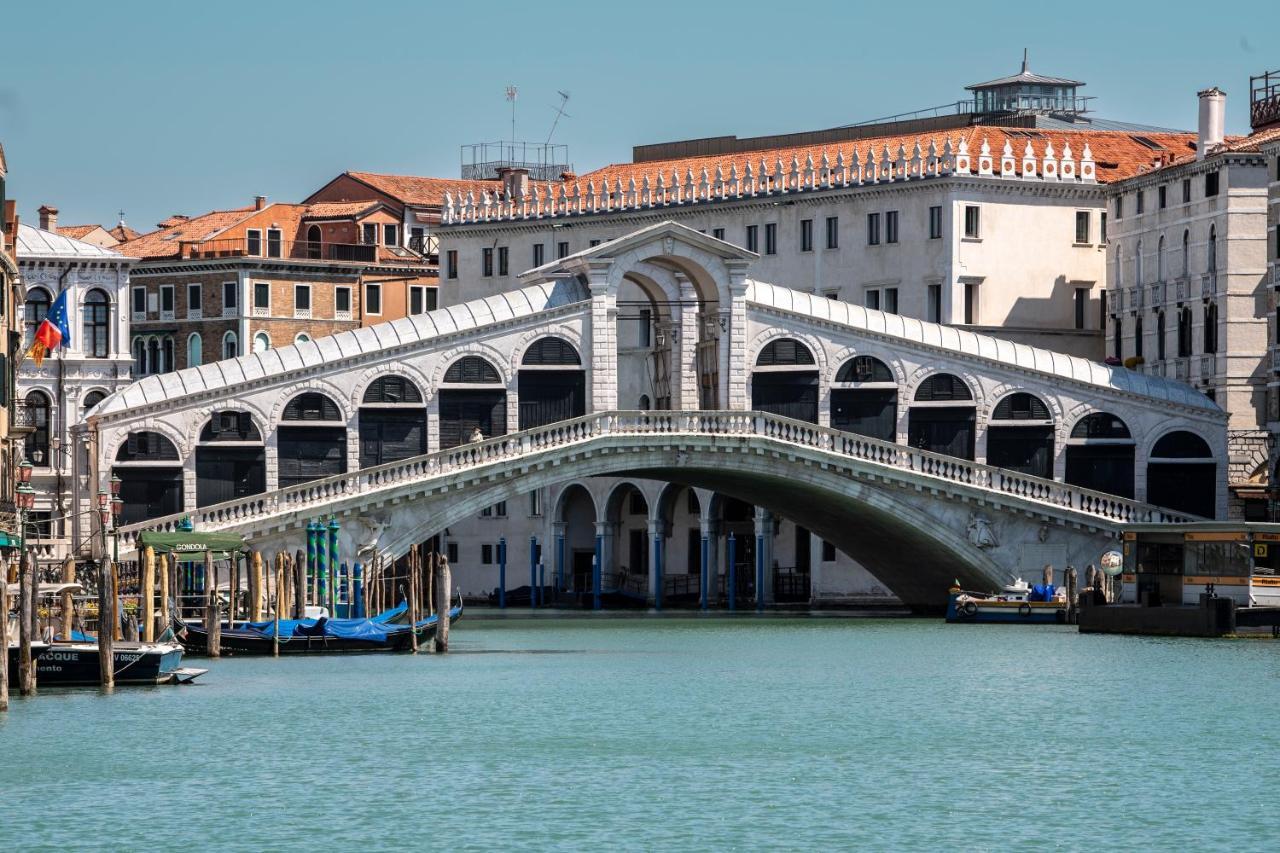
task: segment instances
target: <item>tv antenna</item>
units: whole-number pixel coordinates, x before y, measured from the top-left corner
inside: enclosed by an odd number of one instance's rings
[[[556,114],[545,144],[549,144],[561,117],[573,118],[565,112],[565,108],[570,98],[570,93],[559,89],[557,93],[560,97],[561,101],[557,107],[552,108],[556,110]]]
[[[510,84],[506,86],[505,93],[506,100],[511,103],[511,122],[512,132],[511,139],[514,145],[516,138],[516,104],[518,91],[516,86]]]

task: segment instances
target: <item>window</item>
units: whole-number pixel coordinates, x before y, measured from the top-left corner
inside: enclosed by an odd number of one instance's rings
[[[295,316],[299,316],[308,317],[311,309],[311,285],[299,284],[294,287]]]
[[[974,324],[978,322],[979,310],[979,284],[970,282],[964,285],[964,324]]]
[[[1105,329],[1106,325],[1108,298],[1107,290],[1100,290],[1099,313],[1099,329]]]
[[[535,268],[544,264],[544,244],[540,243],[535,243],[532,247],[532,266]]]
[[[369,315],[381,315],[382,311],[381,296],[381,284],[367,284],[365,287],[365,313]]]
[[[173,285],[161,285],[160,290],[160,311],[163,319],[172,319],[174,315],[175,299],[175,289]]]
[[[202,336],[198,333],[193,333],[188,337],[187,348],[187,367],[199,367],[202,363]]]
[[[233,311],[237,306],[237,281],[228,281],[223,283],[223,307],[224,311]]]
[[[409,314],[414,315],[423,313],[424,309],[423,296],[423,288],[420,286],[411,286],[409,290]]]
[[[437,310],[438,306],[438,288],[432,287],[428,287],[424,289],[426,302],[425,306],[425,310],[429,312]]]
[[[1122,338],[1123,334],[1123,321],[1120,315],[1113,317],[1114,325],[1113,356],[1116,360],[1121,360],[1123,357]]]
[[[651,333],[652,327],[652,313],[650,309],[641,309],[639,312],[638,346],[642,348],[649,348],[651,345],[652,337]]]
[[[458,279],[458,254],[457,250],[448,250],[446,253],[446,267],[448,279]]]
[[[528,513],[530,517],[540,517],[542,514],[542,494],[539,488],[528,492],[529,503],[528,504]]]
[[[497,503],[481,510],[480,516],[485,518],[498,517],[506,517],[507,513],[505,500]]]
[[[867,241],[868,245],[879,245],[881,237],[880,234],[880,213],[869,213],[867,216]]]
[[[597,246],[602,242],[598,239],[589,239],[589,248],[593,248]],[[699,233],[705,233],[704,231]]]
[[[1077,211],[1075,217],[1075,243],[1080,244],[1088,244],[1090,235],[1090,222],[1091,216],[1089,211]]]
[[[777,225],[774,223],[768,223],[765,227],[765,255],[775,255],[777,252]]]
[[[1134,283],[1139,286],[1145,284],[1144,269],[1144,258],[1142,242],[1140,239],[1135,246],[1135,276]]]
[[[1120,220],[1123,216],[1123,202],[1124,200],[1122,195],[1118,195],[1115,199],[1114,213],[1115,219]]]
[[[898,314],[898,288],[894,287],[886,287],[883,292],[883,310],[888,313]]]
[[[449,542],[446,546],[446,552],[447,558],[451,564],[457,564],[459,559],[458,545],[454,542]]]
[[[187,284],[187,315],[189,319],[199,319],[202,315],[202,285],[198,283]]]
[[[885,212],[885,242],[888,244],[894,244],[898,243],[898,211],[894,210]]]
[[[1182,180],[1182,203],[1187,204],[1191,202],[1191,180],[1188,178]]]
[[[27,292],[24,309],[25,337],[25,342],[28,347],[34,342],[34,334],[47,316],[51,303],[51,298],[48,291],[40,287],[35,287]],[[135,303],[137,302],[136,292],[142,288],[135,288]],[[143,290],[143,301],[145,307],[145,290]]]
[[[942,313],[941,304],[942,288],[940,284],[929,284],[927,290],[927,320],[931,322],[938,323],[942,322]]]
[[[1178,357],[1189,357],[1192,353],[1192,313],[1189,306],[1184,306],[1178,313]]]
[[[1204,193],[1206,197],[1210,197],[1218,195],[1219,191],[1219,172],[1210,172],[1205,175],[1205,188]]]
[[[383,225],[383,242],[385,246],[394,246],[398,245],[398,226],[395,224],[388,223]]]
[[[335,313],[338,315],[347,315],[348,320],[351,312],[351,287],[340,286],[335,289]],[[308,308],[309,306],[309,296],[308,298]]]
[[[506,276],[509,274],[508,253],[508,248],[504,246],[498,248],[498,274],[501,276]]]
[[[25,458],[31,461],[35,466],[47,467],[49,463],[50,429],[50,415],[51,407],[49,397],[37,390],[26,396],[25,403],[33,430],[25,437]]]
[[[838,248],[839,239],[838,222],[838,217],[827,217],[825,221],[826,239],[825,243],[827,249],[834,249]]]
[[[566,241],[561,241],[557,243],[557,259],[563,259],[569,255],[569,243]]]
[[[264,314],[269,313],[270,305],[270,284],[263,282],[255,282],[253,289],[253,307]]]
[[[725,228],[714,228],[712,234],[713,238],[723,241],[725,237]]]
[[[1216,226],[1211,224],[1209,234],[1207,260],[1207,272],[1215,272],[1217,267],[1216,260]]]
[[[256,256],[261,255],[262,247],[262,234],[260,229],[248,229],[246,232],[246,254]]]
[[[132,313],[135,319],[145,319],[146,311],[146,287],[132,287]],[[46,293],[46,307],[48,302]],[[39,319],[43,320],[43,316]]]
[[[967,205],[965,208],[964,228],[965,227],[964,235],[968,238],[977,239],[981,237],[980,226],[980,207],[973,205]]]
[[[84,332],[83,350],[87,356],[95,358],[104,358],[109,355],[110,341],[110,302],[105,292],[95,288],[87,294],[84,301],[82,317]]]
[[[864,295],[864,305],[869,309],[880,310],[880,298],[881,294],[878,289],[867,289]]]
[[[174,356],[175,352],[174,342],[172,336],[166,336],[162,343],[163,365],[162,372],[170,372],[176,369]]]
[[[1107,216],[1106,212],[1100,212],[1100,221],[1099,242],[1105,245],[1108,241],[1107,222]]]
[[[305,247],[307,259],[322,259],[322,244],[323,240],[321,228],[317,225],[312,225],[308,227],[306,240],[307,244]]]
[[[1142,317],[1140,315],[1135,319],[1134,338],[1134,355],[1138,357],[1143,357],[1144,343],[1143,338],[1144,334]]]
[[[1165,312],[1161,311],[1157,313],[1157,328],[1156,332],[1157,342],[1157,360],[1163,360],[1166,356],[1166,331]]]
[[[106,397],[106,392],[99,390],[92,390],[86,394],[82,406],[82,411],[86,414],[91,411],[94,407]]]
[[[1202,333],[1203,352],[1207,354],[1217,353],[1217,311],[1216,304],[1212,302],[1206,302],[1203,311],[1203,324]]]
[[[277,258],[281,257],[282,243],[282,232],[278,229],[267,229],[267,257]]]
[[[1157,246],[1157,255],[1156,260],[1157,262],[1156,281],[1161,282],[1165,281],[1165,238],[1163,234],[1159,238]]]
[[[376,223],[363,223],[362,227],[361,242],[367,245],[377,243],[377,227]]]
[[[1075,323],[1075,329],[1082,330],[1086,328],[1086,311],[1088,300],[1088,288],[1076,287],[1074,293]]]
[[[1142,190],[1135,193],[1135,213],[1141,216],[1144,212],[1144,204],[1145,194]]]
[[[800,221],[800,251],[805,252],[813,251],[813,219],[805,219]]]
[[[255,353],[261,353],[267,351],[271,346],[270,336],[264,331],[260,331],[254,334],[252,351]]]
[[[482,275],[485,277],[492,277],[494,269],[494,253],[493,248],[489,247],[482,248]]]
[[[481,545],[481,563],[484,565],[493,565],[493,545],[491,544],[485,543]]]
[[[942,206],[931,206],[929,209],[929,239],[940,239],[942,236]]]
[[[1167,185],[1161,185],[1157,188],[1158,202],[1158,209],[1164,209],[1167,207]]]
[[[236,333],[232,331],[227,331],[223,337],[222,355],[223,359],[231,359],[238,357],[238,339]]]
[[[754,225],[750,225],[746,227],[746,247],[748,251],[754,252],[758,251],[758,226]]]

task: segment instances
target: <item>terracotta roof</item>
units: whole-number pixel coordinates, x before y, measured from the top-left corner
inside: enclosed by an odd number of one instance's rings
[[[324,218],[342,218],[356,216],[380,205],[380,201],[367,201],[343,202],[320,202],[307,205],[303,218],[307,219]]]
[[[406,204],[422,206],[442,206],[445,192],[450,192],[456,198],[471,190],[478,196],[484,191],[494,192],[501,188],[501,182],[496,180],[482,181],[382,174],[348,170],[346,174]]]
[[[142,234],[138,231],[121,223],[109,230],[108,233],[118,241],[123,243],[124,242],[136,239]]]
[[[1208,152],[1207,158],[1228,153],[1259,153],[1264,145],[1280,141],[1280,127],[1266,129],[1244,136],[1225,136],[1223,144]],[[1189,153],[1185,153],[1139,168],[1136,174],[1148,175],[1161,170],[1179,167],[1195,161],[1195,148]]]
[[[214,211],[192,218],[177,216],[165,220],[158,229],[123,242],[118,248],[123,252],[134,257],[151,258],[176,257],[180,252],[180,241],[190,241],[203,240],[257,212],[256,207],[249,206],[230,210]]]
[[[102,227],[93,223],[86,225],[78,225],[58,226],[57,233],[74,239],[80,239],[94,230]]]

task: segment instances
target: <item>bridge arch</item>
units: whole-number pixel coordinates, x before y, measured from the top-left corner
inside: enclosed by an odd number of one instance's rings
[[[1136,441],[1128,424],[1121,418],[1107,411],[1092,411],[1077,417],[1065,442],[1065,466],[1064,481],[1071,484],[1127,498],[1135,497],[1135,463]]]
[[[365,386],[358,411],[359,467],[364,468],[404,459],[426,453],[428,448],[428,420],[422,392],[413,379],[399,373],[384,373]]]
[[[892,442],[897,441],[901,369],[894,370],[888,362],[874,355],[846,350],[830,384],[828,408],[831,427],[844,431]]]
[[[1214,456],[1211,444],[1193,430],[1175,429],[1166,432],[1156,439],[1147,455],[1147,499],[1150,503],[1208,518],[1215,517],[1218,460]]]
[[[1017,390],[1006,394],[994,404],[986,426],[986,454],[987,464],[1047,479],[1052,479],[1055,466],[1055,419],[1049,407],[1041,397],[1026,391]]]
[[[580,351],[567,339],[555,334],[543,334],[528,344],[520,355],[520,366],[517,374],[518,428],[524,430],[580,416],[586,413],[586,372]]]
[[[823,377],[827,367],[825,354],[820,342],[807,335],[788,333],[784,330],[774,329],[757,336],[748,349],[749,359],[744,366],[748,371],[751,408],[814,423],[820,423],[823,416],[821,403],[824,396]]]
[[[267,467],[266,446],[263,434],[250,410],[229,408],[214,411],[201,429],[195,449],[196,506],[203,506],[266,492]]]
[[[916,384],[911,394],[908,415],[908,439],[909,446],[970,460],[975,459],[978,402],[972,385],[958,374],[944,371],[932,371]]]
[[[116,449],[113,457],[112,474],[120,479],[120,497],[123,502],[120,523],[125,524],[182,511],[184,500],[184,483],[182,455],[167,430],[150,429],[129,433]]]
[[[591,591],[593,565],[599,551],[604,549],[600,531],[602,518],[599,502],[592,489],[582,482],[575,480],[562,485],[554,500],[553,521],[555,532],[554,550],[551,560],[558,588],[579,594]]]

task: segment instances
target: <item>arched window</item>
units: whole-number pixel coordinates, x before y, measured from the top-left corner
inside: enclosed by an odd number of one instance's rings
[[[158,338],[153,337],[148,339],[147,344],[147,366],[148,372],[153,374],[162,372],[160,357],[160,347]]]
[[[1076,439],[1131,439],[1131,433],[1125,422],[1121,418],[1106,412],[1094,412],[1080,419],[1072,429],[1071,438]]]
[[[1181,275],[1185,278],[1189,273],[1189,229],[1184,230],[1182,242]]]
[[[500,384],[502,381],[497,369],[486,360],[477,356],[464,356],[453,363],[446,372],[443,381],[447,383],[482,384]]]
[[[969,388],[960,378],[946,373],[929,376],[919,387],[915,396],[916,402],[969,401],[973,400],[972,394]]]
[[[134,368],[135,376],[139,377],[146,376],[148,372],[147,350],[145,341],[141,338],[135,338],[133,342],[133,353],[135,365]]]
[[[1027,392],[1015,392],[1006,396],[995,406],[987,431],[987,464],[1047,479],[1053,477],[1054,447],[1054,427],[1049,409],[1041,399]]]
[[[842,365],[837,373],[835,381],[841,383],[884,382],[894,382],[893,374],[885,363],[871,356],[861,355],[849,359]]]
[[[1184,430],[1175,430],[1164,435],[1154,444],[1149,457],[1147,471],[1147,502],[1209,518],[1216,516],[1217,465],[1208,443],[1198,435]]]
[[[1157,257],[1157,273],[1156,278],[1157,282],[1163,282],[1165,279],[1165,236],[1161,235],[1158,242]]]
[[[1116,360],[1121,360],[1123,357],[1123,318],[1118,314],[1113,317],[1114,334],[1113,347],[1113,355]]]
[[[783,338],[769,343],[761,350],[756,363],[756,367],[781,366],[812,365],[816,363],[813,355],[805,345],[793,339]]]
[[[166,336],[163,341],[162,346],[163,368],[163,372],[171,372],[176,369],[175,360],[175,353],[174,342],[172,336]]]
[[[253,353],[261,353],[271,348],[271,343],[269,335],[263,331],[259,331],[254,335],[253,342]]]
[[[1125,266],[1123,245],[1117,243],[1117,251],[1115,269],[1116,287],[1124,287],[1124,270]]]
[[[167,438],[157,432],[143,431],[129,434],[127,440],[119,449],[116,456],[116,462],[167,462],[179,460],[179,454],[174,444]]]
[[[1207,256],[1207,271],[1211,273],[1216,271],[1217,266],[1216,225],[1210,225],[1209,238]]]
[[[222,442],[237,441],[262,442],[262,435],[249,412],[236,410],[222,410],[214,413],[202,429],[200,436],[200,442]]]
[[[1134,284],[1140,287],[1144,284],[1143,269],[1143,249],[1141,239],[1137,243],[1135,253],[1135,277]]]
[[[556,366],[569,365],[576,366],[581,364],[581,358],[576,349],[567,341],[558,337],[544,337],[533,343],[525,352],[521,363],[525,366]]]
[[[311,225],[307,231],[307,257],[311,259],[320,259],[322,256],[322,236],[320,227],[317,225]]]
[[[1166,358],[1166,327],[1165,312],[1162,310],[1157,313],[1157,329],[1156,333],[1157,341],[1157,359],[1162,360]]]
[[[293,398],[287,405],[284,411],[282,419],[286,421],[336,421],[341,420],[341,412],[336,403],[324,394],[316,392],[305,392]]]
[[[187,348],[187,367],[199,367],[202,363],[202,336],[198,333],[193,333],[188,337]]]
[[[33,391],[24,399],[32,430],[25,439],[25,458],[38,467],[45,467],[49,465],[51,402],[47,395],[39,391]]]
[[[1046,421],[1051,419],[1049,410],[1045,403],[1034,395],[1024,392],[1016,392],[1003,398],[993,410],[992,420],[1039,421]]]
[[[26,294],[24,309],[25,344],[28,348],[34,341],[34,334],[47,315],[51,304],[51,298],[49,292],[41,287],[32,287]]]
[[[1134,473],[1135,445],[1129,429],[1123,420],[1108,412],[1093,412],[1083,417],[1073,426],[1065,451],[1065,481],[1070,484],[1127,498],[1133,498],[1135,480]]]
[[[404,377],[392,375],[380,378],[371,383],[365,391],[362,400],[363,404],[400,404],[404,403],[419,404],[423,402],[422,394],[416,385],[411,381]]]
[[[106,397],[106,393],[100,390],[90,390],[85,396],[82,406],[83,413],[87,415],[92,409]]]
[[[641,394],[638,403],[639,410],[646,411],[651,408],[651,402],[649,396]]]
[[[1185,306],[1178,311],[1178,357],[1189,357],[1192,353],[1192,313],[1189,306]]]
[[[296,335],[294,340],[294,344],[306,343],[312,341],[311,337],[305,333],[300,333]]]
[[[84,300],[82,315],[83,323],[83,350],[86,356],[103,359],[109,355],[110,347],[110,301],[105,292],[96,288],[89,291]]]
[[[223,335],[222,348],[222,359],[229,359],[238,357],[238,339],[236,333],[232,331],[228,331]]]
[[[1196,434],[1183,430],[1168,433],[1161,437],[1155,444],[1150,455],[1152,459],[1210,459],[1214,456],[1209,446],[1205,440]]]
[[[1211,301],[1204,304],[1202,337],[1203,341],[1203,352],[1207,354],[1217,353],[1217,312],[1216,303]]]
[[[1140,314],[1135,320],[1134,329],[1134,355],[1140,358],[1144,356],[1144,338],[1143,321]]]

